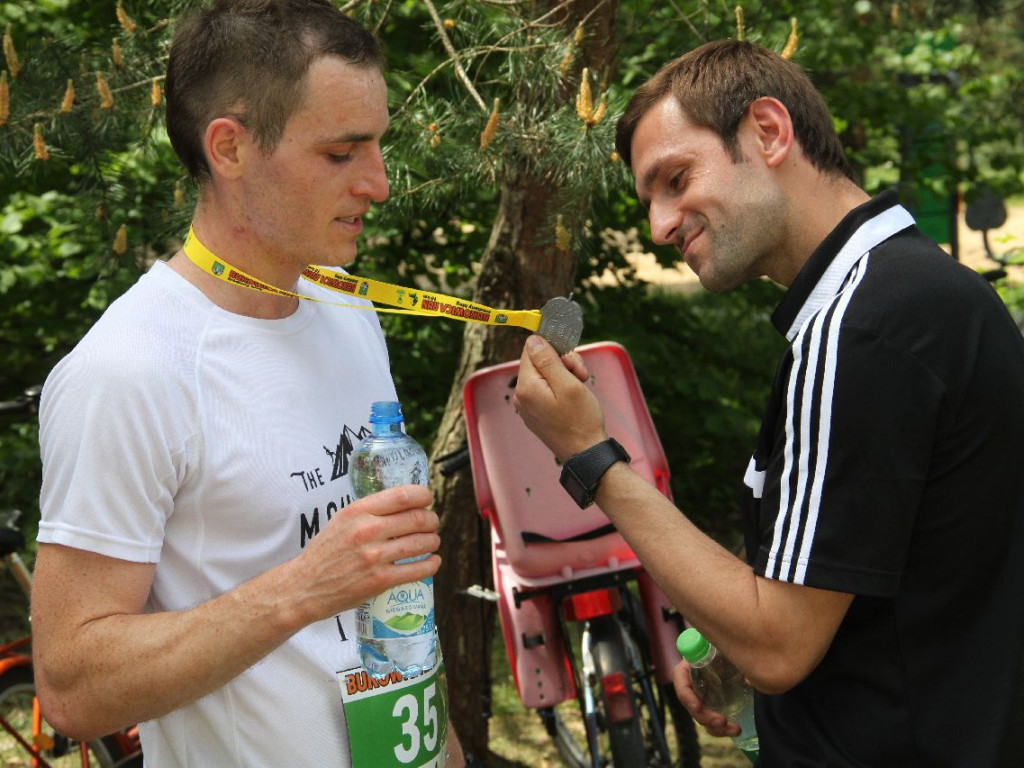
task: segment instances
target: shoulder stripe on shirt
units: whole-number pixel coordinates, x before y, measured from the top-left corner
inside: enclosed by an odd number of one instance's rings
[[[776,519],[772,543],[765,572],[769,577],[803,584],[819,515],[824,476],[827,464],[840,327],[850,301],[868,266],[869,254],[864,254],[849,275],[845,284],[832,301],[799,330],[792,344],[793,365],[786,397],[784,464],[780,484],[779,514]]]

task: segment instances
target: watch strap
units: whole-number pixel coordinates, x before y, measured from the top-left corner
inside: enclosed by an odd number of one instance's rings
[[[570,457],[563,465],[560,482],[580,508],[586,508],[591,504],[602,477],[612,465],[620,461],[630,462],[631,458],[624,448],[613,438],[609,438]]]

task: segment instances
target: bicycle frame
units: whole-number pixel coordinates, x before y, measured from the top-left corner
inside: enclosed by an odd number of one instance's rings
[[[42,751],[53,748],[53,743],[47,743],[47,738],[43,730],[43,719],[38,700],[33,696],[31,724],[32,743],[28,742],[0,713],[0,725],[31,757],[31,768],[50,768],[50,765],[42,755]],[[20,667],[31,669],[33,660],[27,651],[31,642],[31,636],[25,636],[0,645],[0,676],[13,669]],[[90,765],[86,746],[82,744],[82,767],[86,768]]]

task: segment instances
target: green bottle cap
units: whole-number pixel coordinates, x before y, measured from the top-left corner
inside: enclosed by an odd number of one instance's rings
[[[677,639],[676,646],[680,654],[687,662],[692,663],[698,662],[704,659],[707,655],[710,649],[710,644],[697,629],[690,627],[683,631]]]

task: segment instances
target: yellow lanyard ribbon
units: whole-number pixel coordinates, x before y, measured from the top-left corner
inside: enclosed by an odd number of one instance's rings
[[[232,266],[218,257],[200,242],[190,225],[183,249],[186,256],[203,271],[227,283],[267,293],[357,309],[401,314],[433,315],[489,325],[510,325],[537,332],[543,316],[541,310],[497,310],[472,302],[432,292],[406,288],[396,285],[344,273],[318,266],[308,265],[301,276],[311,282],[336,292],[395,307],[390,309],[328,301],[275,287]]]

